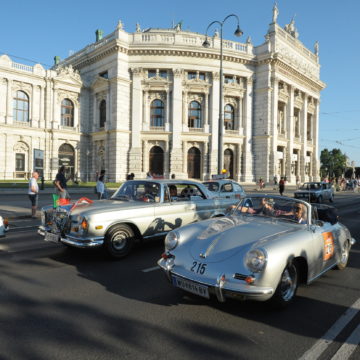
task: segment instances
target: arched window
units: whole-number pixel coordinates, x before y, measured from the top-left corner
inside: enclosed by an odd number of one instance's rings
[[[196,101],[192,101],[189,105],[188,114],[188,127],[191,128],[202,128],[201,113],[201,105],[200,103]]]
[[[235,118],[234,117],[234,108],[232,105],[228,104],[226,106],[225,104],[224,115],[224,125],[226,130],[233,130],[235,129],[234,122]]]
[[[151,102],[151,113],[150,126],[153,127],[163,127],[164,125],[164,105],[163,101],[157,99]]]
[[[154,174],[162,176],[164,173],[164,152],[162,148],[158,146],[154,146],[150,149],[149,158],[149,170],[151,174]]]
[[[64,126],[73,127],[74,125],[74,106],[71,100],[67,99],[64,99],[61,104],[61,125]]]
[[[188,177],[191,178],[200,179],[201,171],[201,153],[199,149],[195,147],[191,147],[188,151],[187,158],[187,167]]]
[[[105,127],[106,117],[106,101],[104,100],[103,99],[100,103],[99,111],[100,117],[99,126],[100,128],[104,128]]]
[[[70,144],[64,143],[59,148],[58,152],[59,166],[65,166],[65,174],[66,178],[73,178],[75,173],[74,164],[75,166],[75,151],[73,147]]]
[[[29,122],[29,99],[26,93],[22,91],[17,91],[16,94],[15,98],[13,100],[13,118],[15,121],[28,122]]]

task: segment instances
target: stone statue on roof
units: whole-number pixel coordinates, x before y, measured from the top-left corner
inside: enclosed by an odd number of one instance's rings
[[[297,29],[295,27],[295,15],[294,15],[290,23],[285,25],[284,28],[284,30],[294,37],[297,38],[298,38],[299,35]]]
[[[122,30],[124,26],[121,20],[119,20],[117,25],[117,29]]]
[[[272,22],[275,23],[277,22],[277,18],[279,14],[279,11],[277,6],[277,2],[275,2],[273,8],[273,13]]]
[[[319,55],[319,43],[317,40],[314,45],[314,51],[315,55]]]
[[[136,32],[141,32],[141,28],[139,23],[136,23]]]

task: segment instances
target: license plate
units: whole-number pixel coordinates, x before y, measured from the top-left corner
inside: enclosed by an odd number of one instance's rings
[[[58,243],[60,238],[59,234],[55,234],[48,232],[47,233],[46,231],[44,240],[46,241]]]
[[[208,287],[203,285],[198,284],[194,282],[180,278],[173,275],[172,279],[173,285],[184,290],[200,296],[202,297],[209,298],[209,296]]]

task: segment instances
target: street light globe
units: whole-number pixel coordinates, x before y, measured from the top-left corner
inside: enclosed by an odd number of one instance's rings
[[[202,45],[203,47],[208,48],[210,47],[210,44],[207,37],[206,38]]]
[[[240,37],[244,34],[243,33],[238,24],[237,28],[234,33],[235,36]]]

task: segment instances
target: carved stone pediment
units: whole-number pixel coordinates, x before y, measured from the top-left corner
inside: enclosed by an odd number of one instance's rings
[[[296,90],[294,93],[294,103],[295,107],[299,108],[300,109],[302,108],[304,100],[302,95],[301,91]]]
[[[54,80],[61,80],[67,82],[71,82],[77,85],[82,85],[81,77],[78,70],[76,70],[71,66],[73,65],[70,65],[66,67],[60,67],[56,68],[57,75]]]
[[[13,83],[12,88],[13,92],[20,91],[18,90],[23,91],[29,96],[32,92],[32,85],[27,83],[17,81],[13,81]]]
[[[79,94],[77,93],[72,92],[64,90],[57,90],[57,103],[60,104],[64,99],[68,99],[71,100],[77,107],[79,104]]]
[[[237,107],[237,102],[236,98],[230,97],[225,96],[224,99],[224,105],[230,104],[231,105],[236,109]]]
[[[311,97],[309,97],[308,100],[307,108],[309,113],[314,113],[315,111],[316,106],[315,99]]]
[[[109,82],[109,79],[104,78],[100,76],[97,76],[94,81],[90,85],[93,89],[102,87],[107,86],[108,86]]]
[[[162,92],[149,92],[148,96],[148,100],[151,101],[158,99],[164,101],[166,101],[166,93]]]
[[[14,152],[21,153],[27,153],[29,150],[29,148],[27,144],[21,141],[19,142],[17,142],[14,146]]]
[[[187,98],[189,103],[193,101],[196,101],[200,103],[201,104],[203,102],[204,98],[203,94],[192,93],[188,93],[188,97]]]

